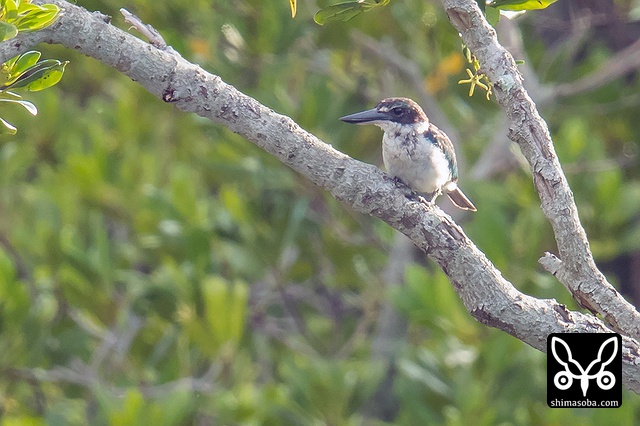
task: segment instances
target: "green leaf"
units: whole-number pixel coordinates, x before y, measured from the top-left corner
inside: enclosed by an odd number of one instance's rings
[[[0,21],[0,41],[3,41],[11,39],[15,37],[18,33],[18,29],[12,24],[2,21]]]
[[[52,86],[59,82],[62,77],[68,61],[62,62],[51,59],[40,62],[22,74],[12,83],[5,87],[13,89],[19,88],[23,90],[34,91],[38,91],[43,90]]]
[[[3,12],[2,19],[4,22],[11,21],[17,18],[18,14],[18,9],[20,2],[19,0],[3,0],[0,2],[0,6]]]
[[[39,30],[48,26],[55,21],[59,13],[59,8],[55,5],[44,5],[32,10],[25,14],[20,16],[15,20],[14,25],[17,27],[18,31],[34,31]]]
[[[10,123],[1,118],[0,117],[0,122],[4,127],[5,128],[0,128],[0,133],[4,133],[13,135],[17,133],[17,128]]]
[[[21,100],[17,101],[13,101],[13,102],[18,104],[25,108],[29,113],[35,116],[38,112],[36,106],[32,103],[28,101],[24,100]]]
[[[18,15],[24,15],[32,10],[40,9],[40,7],[41,6],[26,2],[18,2],[18,10],[17,8]]]
[[[314,16],[314,20],[317,24],[322,25],[330,21],[347,21],[358,15],[371,9],[372,8],[383,4],[383,2],[379,3],[371,3],[355,1],[335,4],[320,10]]]
[[[36,65],[41,56],[41,53],[37,51],[29,51],[13,59],[5,64],[9,69],[9,74],[16,77],[27,71],[31,67]]]
[[[297,10],[297,0],[289,0],[291,11],[292,18],[295,18]]]
[[[20,57],[20,55],[19,55],[10,59],[3,64],[2,65],[7,71],[14,67],[15,64]]]
[[[37,109],[35,105],[28,101],[22,100],[18,100],[4,99],[0,98],[0,102],[4,102],[15,103],[20,105],[25,108],[28,112],[35,116],[36,114],[37,116]]]
[[[29,68],[22,73],[15,76],[10,76],[10,80],[0,89],[5,90],[9,88],[20,88],[25,86],[31,82],[38,78],[45,72],[47,68],[57,65],[59,61],[51,59],[42,61]],[[15,65],[15,62],[12,64]]]
[[[59,60],[57,65],[50,67],[37,79],[33,81],[23,88],[27,90],[32,92],[39,91],[49,88],[58,83],[61,79],[64,73],[64,70],[69,61],[59,62]]]
[[[490,25],[494,27],[498,24],[500,17],[500,10],[494,7],[487,7],[485,10],[485,16]]]
[[[556,2],[558,0],[496,0],[491,2],[488,6],[502,10],[514,11],[518,11],[535,10],[543,9]]]
[[[0,92],[0,100],[21,100],[22,96],[19,95],[5,90],[1,91]]]

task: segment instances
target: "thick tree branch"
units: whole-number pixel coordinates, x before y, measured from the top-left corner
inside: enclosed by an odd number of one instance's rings
[[[479,60],[483,70],[493,83],[497,101],[505,109],[509,122],[509,137],[518,143],[532,170],[534,183],[542,202],[542,210],[552,225],[561,261],[552,272],[582,306],[599,313],[612,328],[636,339],[640,338],[640,313],[617,292],[595,265],[584,229],[581,225],[573,196],[556,155],[546,123],[539,115],[535,105],[524,88],[513,57],[499,44],[494,29],[488,24],[474,0],[442,0],[453,26],[459,31],[464,42],[474,53]],[[549,262],[541,262],[545,267]]]
[[[0,45],[0,59],[5,60],[32,47],[38,42],[58,43],[92,57],[118,70],[140,84],[157,97],[183,111],[193,112],[223,125],[259,146],[313,182],[331,192],[334,197],[355,210],[379,218],[403,233],[442,268],[472,315],[482,323],[501,329],[540,350],[545,351],[547,335],[554,332],[607,332],[606,326],[595,317],[568,310],[553,300],[540,300],[518,292],[475,246],[452,220],[437,207],[409,200],[379,168],[352,159],[305,131],[289,118],[278,114],[174,53],[156,48],[106,23],[100,16],[92,14],[79,7],[57,0],[46,0],[60,5],[65,11],[54,25],[37,33],[19,36]],[[513,137],[518,140],[529,158],[541,158],[535,164],[536,186],[544,191],[543,206],[554,224],[566,270],[585,280],[589,287],[599,283],[588,276],[593,262],[583,241],[584,233],[579,226],[558,224],[561,213],[570,214],[562,220],[578,219],[574,204],[552,150],[546,129],[538,126],[542,122],[520,85],[512,59],[494,41],[494,35],[467,1],[445,1],[450,16],[482,63],[496,68],[486,71],[495,83],[500,102],[506,105],[510,98],[514,106],[509,108]],[[640,348],[635,340],[623,337],[624,381],[628,388],[640,393]],[[472,24],[482,36],[474,40],[469,34]],[[578,252],[577,258],[565,252],[573,246]],[[565,207],[566,211],[557,211],[557,197]],[[570,230],[576,231],[578,238],[565,234]],[[581,259],[587,263],[587,269],[576,262]],[[526,124],[525,131],[515,124]]]

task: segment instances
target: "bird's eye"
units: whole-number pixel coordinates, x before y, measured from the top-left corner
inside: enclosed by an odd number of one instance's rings
[[[403,109],[399,107],[395,107],[397,108],[393,108],[392,111],[394,115],[399,116],[403,114]]]

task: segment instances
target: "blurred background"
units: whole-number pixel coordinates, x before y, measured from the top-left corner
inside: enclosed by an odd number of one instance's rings
[[[625,392],[621,409],[549,409],[546,404],[546,356],[501,331],[482,326],[468,314],[442,272],[384,223],[352,211],[247,141],[212,122],[175,110],[112,69],[60,46],[38,46],[44,57],[70,61],[63,80],[52,89],[26,96],[40,108],[36,118],[13,106],[1,114],[19,128],[16,136],[0,136],[0,424],[317,425],[401,424],[484,425],[632,424],[640,417],[638,395]],[[445,130],[457,145],[462,187],[478,208],[478,213],[455,216],[473,241],[519,290],[538,298],[552,298],[580,311],[565,289],[536,263],[545,251],[555,252],[554,236],[541,211],[527,165],[506,137],[507,127],[503,112],[479,90],[469,98],[469,86],[456,84],[467,76],[461,41],[437,1],[397,0],[348,21],[315,25],[313,13],[333,2],[300,0],[296,19],[292,19],[287,0],[177,0],[78,1],[78,5],[112,15],[114,25],[128,29],[117,9],[123,6],[156,28],[179,53],[353,157],[380,166],[380,129],[345,125],[337,117],[372,107],[384,96],[408,96],[419,102],[436,125]],[[498,24],[498,36],[518,60],[526,85],[548,124],[574,195],[598,265],[631,302],[640,304],[640,170],[638,166],[640,107],[640,0],[585,0],[561,3]]]

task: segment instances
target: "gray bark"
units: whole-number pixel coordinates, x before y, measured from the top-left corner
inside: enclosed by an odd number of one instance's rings
[[[546,122],[539,115],[535,105],[523,86],[521,76],[511,55],[498,42],[495,31],[487,22],[475,2],[468,0],[442,0],[453,26],[459,31],[464,42],[474,53],[482,65],[482,69],[492,82],[497,101],[505,109],[509,122],[509,137],[519,145],[531,168],[535,187],[540,197],[542,210],[552,225],[560,257],[554,262],[549,261],[548,254],[539,262],[566,287],[580,305],[594,312],[600,313],[608,325],[613,329],[636,339],[640,338],[640,313],[616,291],[596,267],[585,232],[581,224],[572,194],[555,152]]]

